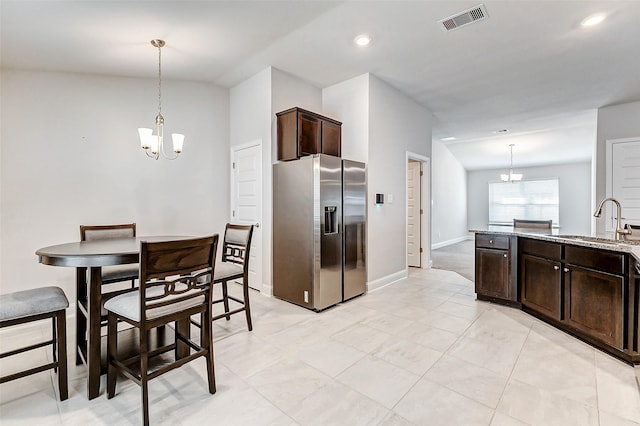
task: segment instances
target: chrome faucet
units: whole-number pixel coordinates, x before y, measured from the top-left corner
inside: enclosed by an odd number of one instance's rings
[[[604,198],[599,204],[595,212],[594,213],[594,217],[600,217],[601,215],[604,204],[607,201],[611,201],[616,205],[617,209],[617,220],[615,232],[615,240],[623,240],[623,235],[627,235],[631,234],[631,229],[623,229],[621,223],[621,205],[619,201],[614,198]]]

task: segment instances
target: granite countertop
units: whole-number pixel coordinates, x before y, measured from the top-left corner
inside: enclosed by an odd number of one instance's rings
[[[640,240],[635,240],[615,241],[612,234],[569,235],[561,234],[556,228],[550,231],[544,230],[516,229],[511,226],[488,225],[486,229],[473,229],[468,231],[478,234],[500,234],[525,237],[561,243],[568,243],[581,246],[604,249],[605,250],[630,253],[635,257],[636,261],[640,262]]]

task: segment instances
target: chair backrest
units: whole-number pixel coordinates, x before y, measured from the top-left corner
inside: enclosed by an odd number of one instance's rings
[[[134,237],[136,236],[136,223],[131,223],[129,224],[105,225],[80,225],[80,233],[81,241],[90,241],[121,238]]]
[[[542,230],[550,230],[552,227],[552,220],[533,220],[513,219],[513,228],[524,228]]]
[[[215,259],[219,236],[216,234],[208,237],[156,242],[141,242],[140,261],[140,320],[156,318],[167,312],[175,312],[181,305],[191,307],[195,305],[206,306],[211,303],[210,296],[210,288],[215,266]],[[197,298],[203,298],[197,304]]]
[[[247,225],[227,224],[225,230],[222,255],[222,261],[236,263],[244,266],[245,273],[248,269],[248,265],[253,229],[253,225]]]

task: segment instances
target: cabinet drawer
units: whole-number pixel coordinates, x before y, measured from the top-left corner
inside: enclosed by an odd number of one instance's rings
[[[545,241],[526,238],[519,238],[518,244],[522,253],[538,256],[549,259],[560,260],[561,258],[561,244]]]
[[[509,236],[502,235],[482,234],[476,234],[476,247],[486,248],[501,249],[507,250],[510,248],[509,241]]]
[[[565,245],[565,261],[571,264],[578,265],[617,275],[625,275],[625,255],[620,253],[609,252],[599,249],[593,249],[579,246]]]

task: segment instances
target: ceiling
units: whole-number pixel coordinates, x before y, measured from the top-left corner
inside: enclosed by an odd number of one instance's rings
[[[227,1],[122,1],[112,0],[58,1],[0,0],[1,67],[154,78],[157,67],[157,51],[148,42],[153,38],[166,39],[167,45],[163,50],[163,78],[211,82],[229,88],[271,65],[322,88],[369,72],[403,92],[434,114],[433,139],[455,136],[457,140],[444,143],[467,170],[506,167],[509,162],[509,143],[514,143],[514,167],[584,161],[591,159],[595,136],[597,107],[640,100],[640,1],[491,1],[484,1],[489,18],[446,33],[436,22],[481,3],[477,1]],[[584,29],[579,23],[593,13],[607,14],[602,24]],[[353,44],[355,35],[369,33],[374,40],[364,49]],[[498,129],[508,129],[507,133],[495,134]]]

